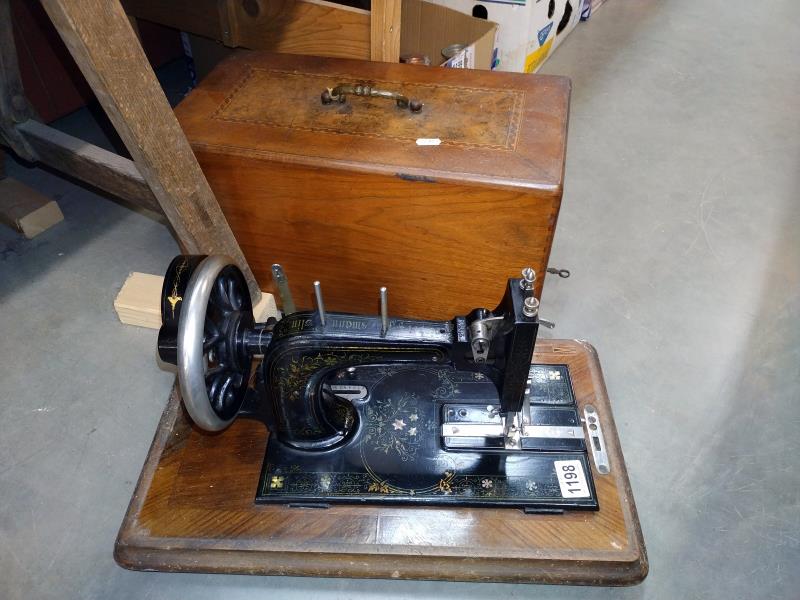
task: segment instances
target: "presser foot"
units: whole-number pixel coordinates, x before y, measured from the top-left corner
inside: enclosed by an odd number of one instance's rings
[[[517,413],[504,418],[499,415],[499,405],[478,406],[458,404],[444,405],[443,415],[442,436],[445,448],[457,449],[502,449],[510,452],[519,451],[583,451],[586,447],[583,429],[573,408],[538,408],[533,411],[535,424],[523,417],[523,413]]]

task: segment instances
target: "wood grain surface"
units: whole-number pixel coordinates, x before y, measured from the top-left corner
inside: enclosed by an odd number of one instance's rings
[[[134,16],[221,41],[227,46],[286,53],[302,53],[315,55],[366,59],[370,59],[370,12],[364,10],[319,0],[121,0],[126,12]]]
[[[38,160],[48,166],[112,194],[132,204],[160,213],[161,208],[152,191],[132,160],[74,137],[32,119],[16,126],[16,130],[35,152]]]
[[[399,62],[401,39],[401,22],[402,0],[372,0],[370,7],[370,60],[394,63]]]
[[[628,585],[640,582],[647,574],[648,562],[636,511],[598,359],[593,348],[585,342],[544,340],[538,343],[534,362],[569,365],[579,410],[589,402],[596,407],[607,445],[611,472],[602,476],[591,462],[601,510],[547,515],[527,515],[516,509],[350,506],[339,505],[326,509],[306,509],[275,505],[253,504],[268,434],[259,422],[240,420],[223,433],[211,435],[198,432],[189,423],[175,391],[169,400],[117,539],[114,558],[125,568],[145,570],[386,578],[404,578],[607,585]]]
[[[258,50],[292,54],[311,54],[321,56],[368,59],[370,54],[370,16],[368,11],[319,0],[256,0],[249,2],[234,2],[234,14],[232,18],[237,26],[237,45]]]
[[[391,91],[401,91],[409,98],[426,100],[428,109],[418,114],[399,110],[391,100],[350,96],[344,105],[323,105],[318,95],[328,87],[334,87],[338,81],[329,74],[300,72],[289,70],[253,67],[212,115],[214,121],[255,125],[287,130],[361,138],[374,138],[384,142],[399,142],[416,145],[416,140],[439,138],[443,144],[468,149],[483,149],[514,152],[519,139],[525,92],[519,89],[485,89],[461,85],[446,85],[405,82],[394,79],[370,79],[370,84],[375,88]],[[342,82],[351,82],[358,76],[348,73],[339,76]],[[493,104],[494,110],[488,113],[481,108]]]
[[[481,305],[493,309],[501,298],[506,277],[518,276],[523,267],[532,266],[539,274],[535,290],[540,297],[560,206],[570,85],[564,78],[387,64],[309,57],[248,53],[233,57],[217,67],[176,111],[204,172],[263,290],[275,293],[269,265],[280,262],[285,268],[298,308],[311,308],[312,281],[322,281],[329,310],[370,314],[378,309],[377,288],[389,286],[391,315],[445,320]],[[351,97],[343,104],[322,106],[319,97],[324,89],[343,82],[364,82],[419,98],[426,104],[417,116],[384,99]],[[417,145],[418,138],[441,139],[440,146]]]
[[[218,65],[176,108],[176,114],[192,146],[224,154],[234,150],[263,159],[315,166],[330,166],[363,172],[424,177],[433,181],[466,182],[558,193],[562,187],[570,82],[564,77],[457,69],[427,69],[412,65],[239,51]],[[348,97],[347,103],[326,106],[332,124],[323,129],[309,127],[309,122],[320,112],[320,92],[339,83],[365,83],[399,92],[424,90],[422,111],[415,116],[384,99]],[[481,125],[494,120],[506,124],[513,141],[500,147],[480,137]],[[406,134],[410,122],[418,125],[427,138],[435,131],[442,144],[436,146],[417,145],[417,137]],[[305,75],[310,83],[303,91],[285,86],[285,72]],[[249,118],[227,119],[226,107],[235,103],[239,115],[246,114]],[[355,119],[362,121],[362,131],[353,133],[350,123]],[[520,100],[509,107],[503,100],[510,94]],[[458,125],[452,122],[453,111],[463,116]],[[494,126],[484,136],[494,136]]]
[[[313,281],[321,280],[328,310],[359,313],[375,313],[379,310],[378,288],[389,287],[389,309],[392,316],[447,319],[481,306],[494,310],[504,293],[506,277],[518,277],[522,267],[531,266],[538,272],[536,295],[540,296],[559,206],[558,195],[541,195],[534,200],[524,191],[445,183],[434,184],[407,178],[263,161],[244,155],[196,151],[225,215],[263,291],[277,294],[271,275],[271,263],[283,264],[298,309],[313,308]]]

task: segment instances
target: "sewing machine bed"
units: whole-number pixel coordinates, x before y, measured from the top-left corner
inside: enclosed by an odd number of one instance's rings
[[[528,420],[539,432],[519,440],[520,450],[505,451],[503,437],[445,437],[442,445],[439,429],[442,423],[463,433],[469,426],[502,428],[496,388],[489,378],[478,372],[457,371],[452,365],[363,365],[333,372],[328,377],[330,384],[364,397],[353,401],[360,423],[351,441],[335,451],[312,453],[295,450],[270,436],[255,502],[301,505],[305,507],[326,507],[336,503],[357,504],[438,505],[514,507],[531,512],[597,509],[596,494],[588,469],[586,444],[566,365],[531,365],[529,373],[531,388]]]
[[[589,456],[599,511],[566,511],[561,514],[528,514],[517,508],[331,504],[327,509],[254,502],[271,480],[261,477],[268,436],[262,423],[240,419],[221,434],[200,433],[189,422],[176,391],[170,396],[115,545],[115,558],[122,567],[139,570],[256,574],[429,579],[604,585],[628,585],[640,582],[648,572],[647,556],[598,359],[590,344],[568,340],[538,340],[534,363],[567,366],[580,415],[586,405],[594,405],[604,437],[610,471],[601,474],[592,452]]]

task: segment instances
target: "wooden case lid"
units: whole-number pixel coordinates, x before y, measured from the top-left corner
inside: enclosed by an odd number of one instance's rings
[[[564,77],[492,72],[241,51],[219,65],[175,110],[186,134],[195,149],[237,153],[282,161],[428,179],[479,183],[560,192],[563,177],[570,81]],[[401,93],[424,103],[422,111],[416,114],[396,106],[392,100],[348,96],[345,104],[322,105],[320,98],[322,91],[342,83],[363,83]],[[418,145],[418,139],[440,139],[440,145]]]

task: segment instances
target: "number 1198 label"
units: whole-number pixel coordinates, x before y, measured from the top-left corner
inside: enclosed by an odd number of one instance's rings
[[[554,465],[559,483],[561,494],[565,499],[574,498],[580,498],[591,497],[581,461],[577,460],[564,460],[562,461],[554,461]]]

